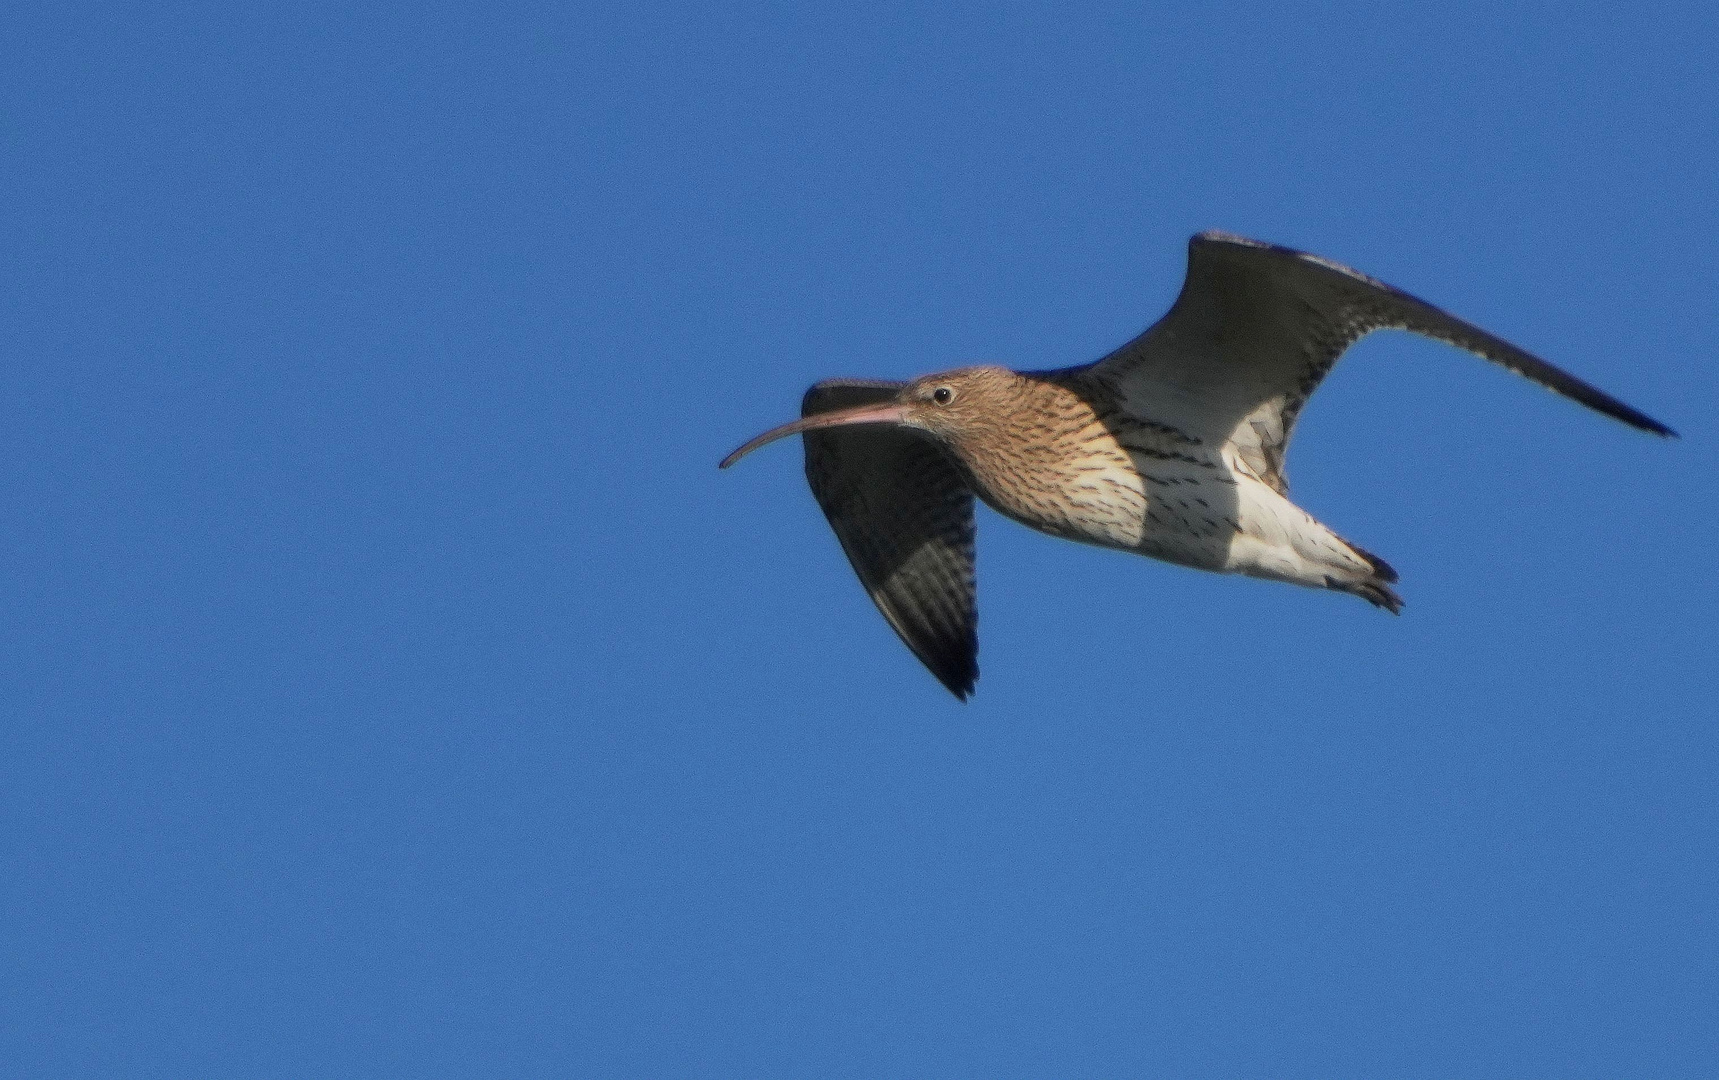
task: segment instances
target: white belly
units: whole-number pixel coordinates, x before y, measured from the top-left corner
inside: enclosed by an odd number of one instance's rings
[[[1324,588],[1332,580],[1369,579],[1373,568],[1331,531],[1254,475],[1229,446],[1220,454],[1182,444],[1122,446],[1109,438],[1101,445],[1085,444],[1084,453],[1055,456],[990,472],[973,486],[996,510],[1031,527],[1063,538],[1130,551],[1198,569],[1258,576]]]
[[[1343,540],[1287,498],[1232,463],[1196,463],[1137,458],[1088,469],[1065,480],[1065,511],[1047,516],[1040,513],[1027,523],[1057,535],[1133,552],[1200,569],[1242,574],[1321,587],[1331,578],[1369,577],[1372,569]]]

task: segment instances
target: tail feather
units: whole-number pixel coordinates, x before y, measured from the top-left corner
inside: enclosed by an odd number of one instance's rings
[[[1396,583],[1399,579],[1399,575],[1386,561],[1353,543],[1346,540],[1343,542],[1357,555],[1370,565],[1375,576],[1381,581],[1387,583]]]
[[[1357,595],[1395,615],[1400,613],[1404,605],[1400,596],[1389,585],[1398,581],[1398,574],[1385,560],[1344,539],[1344,544],[1371,569],[1372,577],[1360,580],[1343,580],[1327,577],[1329,587]]]
[[[1400,614],[1404,605],[1400,596],[1384,582],[1391,579],[1380,579],[1358,583],[1354,588],[1354,592],[1374,605],[1385,609],[1394,615]]]
[[[1374,578],[1362,580],[1345,580],[1327,575],[1325,581],[1328,588],[1357,595],[1378,607],[1384,608],[1394,615],[1399,614],[1404,606],[1401,598],[1386,582],[1383,578]]]

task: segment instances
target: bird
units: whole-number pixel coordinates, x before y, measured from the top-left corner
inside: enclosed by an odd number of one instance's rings
[[[804,394],[801,419],[763,432],[719,463],[723,470],[764,444],[801,433],[809,485],[865,589],[902,641],[949,691],[965,702],[978,680],[974,499],[1007,517],[1052,536],[1127,551],[1202,570],[1246,575],[1356,595],[1393,614],[1401,612],[1396,573],[1386,561],[1339,536],[1290,500],[1283,459],[1302,407],[1346,350],[1375,329],[1407,330],[1467,350],[1605,415],[1657,436],[1676,437],[1674,430],[1575,376],[1429,303],[1344,265],[1306,252],[1210,230],[1190,239],[1185,282],[1169,312],[1139,335],[1094,363],[1055,370],[1019,372],[995,365],[964,367],[901,381],[838,378],[818,382]]]

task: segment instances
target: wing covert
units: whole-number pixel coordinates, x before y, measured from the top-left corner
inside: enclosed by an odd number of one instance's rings
[[[1093,375],[1113,383],[1131,398],[1177,398],[1206,434],[1233,439],[1251,468],[1283,492],[1282,457],[1300,409],[1341,355],[1360,338],[1377,329],[1403,329],[1454,345],[1501,365],[1560,394],[1625,423],[1661,435],[1674,435],[1671,429],[1582,380],[1485,331],[1411,295],[1340,264],[1300,251],[1209,231],[1190,240],[1187,277],[1177,301],[1162,320],[1094,366]]]
[[[856,573],[878,608],[906,645],[951,692],[965,701],[978,675],[973,496],[962,476],[934,442],[908,429],[878,424],[828,428],[802,433],[808,482]],[[804,397],[802,416],[889,400],[903,384],[860,380],[828,380],[814,385]]]

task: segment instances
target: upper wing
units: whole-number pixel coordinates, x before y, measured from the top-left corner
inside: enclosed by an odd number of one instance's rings
[[[806,472],[812,490],[864,587],[902,640],[949,690],[965,701],[978,677],[973,494],[953,465],[932,441],[910,430],[887,425],[854,425],[803,432]],[[813,386],[803,398],[802,416],[888,400],[903,383],[829,379]]]
[[[1145,403],[1170,398],[1204,434],[1233,439],[1250,468],[1283,492],[1282,457],[1299,410],[1343,352],[1374,329],[1404,329],[1452,344],[1500,364],[1556,392],[1640,429],[1671,436],[1671,429],[1570,374],[1415,297],[1337,263],[1303,252],[1209,231],[1191,239],[1187,277],[1178,301],[1161,321],[1093,367],[1092,375],[1110,382],[1127,397]]]

